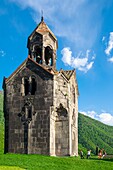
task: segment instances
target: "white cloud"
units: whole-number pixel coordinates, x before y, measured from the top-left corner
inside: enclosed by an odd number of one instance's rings
[[[77,58],[72,57],[72,63],[71,63],[73,67],[80,69],[78,68],[83,67],[85,67],[87,65],[88,59],[87,57],[81,58],[75,57]]]
[[[41,15],[41,11],[42,9],[44,13],[44,17],[48,24],[52,26],[53,29],[52,29],[54,33],[58,36],[66,37],[74,46],[79,49],[78,52],[82,49],[87,49],[92,48],[93,45],[100,31],[101,26],[101,22],[102,12],[103,10],[109,2],[106,2],[106,0],[96,2],[96,1],[89,3],[88,0],[71,0],[71,4],[69,0],[65,0],[65,2],[52,0],[48,0],[44,1],[40,0],[9,0],[9,2],[15,3],[21,7],[22,9],[26,9],[27,8],[31,10],[32,11],[30,11],[35,22],[39,23]],[[98,9],[98,14],[94,12]],[[95,21],[95,22],[92,21],[96,20]],[[103,2],[105,1],[106,3]]]
[[[109,113],[101,113],[99,116],[99,120],[105,124],[107,124],[113,126],[113,116]]]
[[[106,55],[108,55],[108,57],[113,49],[113,32],[110,32],[110,34],[108,44],[106,49],[105,50]]]
[[[89,70],[92,68],[94,61],[90,62],[89,65],[88,63],[86,67],[88,71]]]
[[[0,50],[0,56],[3,57],[7,54],[2,50]]]
[[[104,42],[106,38],[104,35],[102,38],[102,42]]]
[[[84,112],[86,111],[81,111],[79,112],[94,119],[97,113],[94,111],[90,111]]]
[[[81,113],[92,118],[97,120],[103,123],[108,125],[113,126],[113,115],[112,115],[109,113],[105,112],[105,111],[99,114],[96,112],[92,110],[90,111],[86,111],[88,112],[82,111],[79,112]]]
[[[71,65],[72,59],[72,50],[71,52],[69,47],[66,48],[64,48],[61,52],[62,56],[63,54],[62,61],[66,64]]]
[[[113,57],[112,57],[107,60],[112,63],[113,63]]]
[[[80,113],[86,116],[87,116],[87,112],[83,111],[80,111]]]
[[[92,54],[91,50],[87,50],[84,56],[82,52],[78,53],[77,57],[73,57],[72,54],[72,52],[69,47],[64,47],[66,48],[63,48],[61,52],[62,56],[62,60],[64,63],[65,64],[70,66],[81,71],[85,72],[85,73],[92,68],[92,67],[94,63],[94,58],[95,60],[94,54]]]

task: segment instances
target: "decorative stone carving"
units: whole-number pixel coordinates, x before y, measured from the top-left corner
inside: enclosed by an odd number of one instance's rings
[[[24,123],[22,124],[29,124],[31,122],[32,118],[32,116],[36,114],[35,110],[34,112],[34,107],[32,103],[33,103],[32,98],[27,98],[25,101],[24,107],[23,105],[21,112],[17,115],[22,119],[20,120]]]
[[[68,116],[68,112],[67,111],[60,102],[59,108],[58,106],[57,110],[57,114],[59,117],[62,116],[67,117]]]

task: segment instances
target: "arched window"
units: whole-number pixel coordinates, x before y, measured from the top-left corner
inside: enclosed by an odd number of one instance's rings
[[[26,95],[25,96],[29,94],[29,95],[32,94],[30,95],[35,95],[36,89],[37,88],[36,85],[37,87],[36,78],[34,76],[32,77],[27,78],[29,77],[23,77],[22,80],[23,84],[21,86],[21,90],[22,96]]]
[[[32,77],[31,88],[31,95],[35,95],[36,89],[36,82],[35,77]]]
[[[52,66],[53,64],[53,51],[48,45],[45,49],[45,61],[46,65]]]
[[[27,95],[29,92],[29,83],[28,78],[25,78],[24,81],[25,95]]]

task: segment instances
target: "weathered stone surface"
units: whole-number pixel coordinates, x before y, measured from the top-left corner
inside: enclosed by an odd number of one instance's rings
[[[76,80],[75,70],[66,71],[60,70],[62,71],[56,71],[56,60],[57,40],[53,33],[49,29],[43,21],[39,25],[40,28],[37,27],[28,39],[29,56],[17,69],[8,79],[4,79],[4,106],[5,128],[5,148],[4,152],[15,153],[37,154],[54,155],[62,156],[65,155],[78,155],[78,90]]]

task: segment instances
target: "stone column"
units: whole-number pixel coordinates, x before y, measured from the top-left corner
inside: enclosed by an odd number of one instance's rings
[[[68,111],[69,119],[69,154],[71,157],[72,151],[72,133],[71,120],[71,101],[70,88],[70,84],[68,84],[68,88],[69,100],[69,107]]]
[[[31,122],[28,124],[28,154],[31,154],[33,150],[34,151],[31,145],[31,140],[32,140],[32,129],[31,129]],[[34,152],[33,153],[34,153]]]
[[[53,49],[53,56],[52,61],[52,65],[54,68],[55,70],[56,68],[56,53]]]
[[[45,47],[42,47],[42,64],[45,65]]]
[[[75,103],[76,101],[75,105],[76,119],[76,156],[78,156],[78,95],[76,91],[76,98]]]
[[[56,106],[56,102],[55,89],[57,89],[57,85],[56,80],[54,75],[53,80],[53,106],[50,107],[50,155],[52,156],[56,156],[56,151],[55,153],[56,150],[55,145],[56,147],[55,138],[55,127],[56,113],[55,114],[56,110],[55,108],[58,106]]]
[[[34,60],[35,55],[34,50],[34,45],[33,48],[31,50],[31,58]]]
[[[22,79],[21,88],[21,92],[22,96],[25,96],[25,92],[24,81],[24,76]]]
[[[49,148],[50,146],[49,150],[50,156],[55,156],[55,118],[53,114],[53,113],[50,112],[50,141]]]
[[[30,75],[29,80],[29,94],[31,94],[32,88],[32,79]]]

